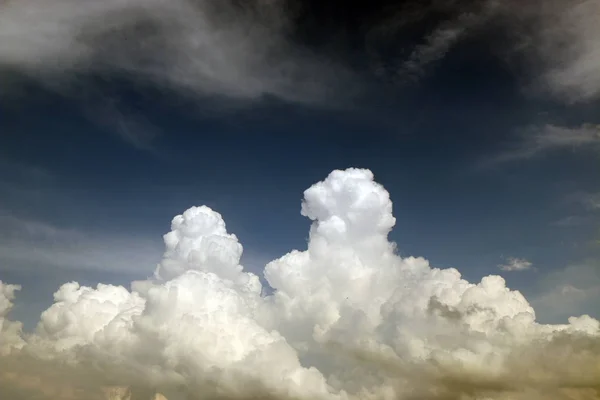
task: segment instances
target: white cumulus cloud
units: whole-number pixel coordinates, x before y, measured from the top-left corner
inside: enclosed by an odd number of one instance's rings
[[[22,327],[19,322],[13,322],[8,319],[8,313],[12,310],[15,292],[21,288],[17,285],[10,285],[0,281],[0,356],[9,353],[14,348],[18,347],[22,344],[22,340],[20,334]]]
[[[86,287],[74,282],[63,285],[55,294],[55,302],[42,314],[36,332],[27,336],[13,328],[14,347],[0,359],[0,393],[10,393],[15,400],[31,398],[34,391],[40,399],[57,398],[100,399],[116,387],[134,399],[149,399],[159,392],[169,400],[220,399],[315,399],[332,400],[403,399],[503,399],[598,399],[597,386],[600,379],[600,322],[588,316],[571,317],[565,325],[544,325],[536,323],[535,311],[521,293],[509,289],[501,276],[487,276],[477,283],[467,282],[456,269],[437,269],[422,258],[398,256],[388,234],[396,222],[388,192],[375,181],[370,170],[350,169],[335,172],[305,191],[301,212],[312,221],[306,250],[294,250],[266,265],[264,275],[274,292],[266,296],[257,275],[247,271],[239,264],[243,248],[234,234],[228,232],[220,214],[205,206],[193,207],[172,220],[171,231],[164,236],[166,251],[151,280],[133,282],[130,289],[109,285]],[[5,303],[10,307],[13,289],[8,289]]]

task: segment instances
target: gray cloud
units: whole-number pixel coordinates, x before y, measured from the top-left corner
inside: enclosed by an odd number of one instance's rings
[[[521,76],[527,90],[544,96],[549,95],[560,101],[570,104],[591,101],[598,98],[600,94],[600,26],[596,23],[600,18],[600,3],[595,0],[536,0],[525,2],[513,0],[488,0],[494,7],[494,21],[493,28],[503,27],[508,39],[506,43],[498,43],[498,50],[509,63],[517,62],[523,66],[519,70],[528,70],[527,76]]]
[[[600,18],[600,3],[595,0],[554,0],[541,2],[538,10],[534,17],[536,30],[530,38],[531,46],[524,46],[526,51],[533,50],[533,54],[539,56],[541,71],[541,84],[546,84],[550,92],[565,99],[569,102],[576,102],[596,99],[600,94],[600,26],[597,22]],[[518,14],[519,10],[515,7],[514,13]]]
[[[302,48],[292,45],[287,36],[290,25],[285,2],[264,0],[237,6],[228,1],[214,2],[203,0],[111,0],[95,1],[65,0],[26,0],[0,2],[0,66],[11,68],[43,80],[47,85],[63,87],[81,73],[119,73],[132,76],[141,81],[148,81],[192,95],[221,96],[242,100],[272,95],[291,101],[328,104],[330,91],[344,72]]]
[[[560,101],[570,104],[595,100],[600,96],[600,28],[597,22],[600,18],[600,3],[595,0],[537,0],[526,2],[509,0],[505,1],[490,0],[487,2],[494,5],[494,17],[498,24],[492,27],[503,26],[509,39],[507,44],[499,44],[500,53],[511,63],[516,60],[526,68],[519,68],[529,70],[527,76],[521,76],[527,90],[542,95],[550,95]]]
[[[408,52],[408,56],[396,63],[396,74],[402,77],[421,77],[429,65],[444,58],[449,51],[464,39],[487,36],[489,40],[489,49],[510,66],[517,65],[516,71],[520,71],[518,78],[527,92],[544,95],[550,95],[562,102],[569,103],[591,101],[600,97],[600,26],[597,22],[600,18],[600,3],[596,0],[533,0],[525,2],[514,0],[487,0],[483,2],[467,2],[451,1],[435,3],[428,7],[421,7],[417,13],[402,9],[373,29],[379,37],[395,33],[407,24],[423,19],[424,15],[444,13],[450,15],[425,35],[421,43]]]

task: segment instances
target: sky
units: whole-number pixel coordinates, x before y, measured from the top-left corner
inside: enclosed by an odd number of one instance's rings
[[[54,293],[67,281],[93,287],[100,283],[129,287],[132,281],[150,279],[166,256],[163,236],[173,229],[172,218],[195,206],[207,206],[219,213],[243,247],[240,264],[260,280],[268,292],[280,291],[262,274],[268,262],[312,242],[311,213],[301,212],[305,190],[328,177],[333,170],[368,169],[390,195],[396,222],[388,237],[401,257],[425,257],[434,268],[456,268],[467,281],[476,283],[490,275],[500,275],[529,301],[540,324],[567,324],[570,316],[600,317],[600,102],[600,3],[589,0],[516,1],[384,2],[253,1],[212,3],[207,1],[105,0],[80,6],[81,0],[9,1],[0,4],[0,282],[20,285],[9,319],[23,322],[25,332],[33,332],[43,312],[58,300]]]

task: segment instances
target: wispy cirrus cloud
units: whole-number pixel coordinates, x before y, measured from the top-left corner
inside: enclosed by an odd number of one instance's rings
[[[450,12],[456,15],[454,18],[450,18],[445,20],[435,27],[424,39],[421,44],[417,45],[410,54],[407,60],[403,62],[400,68],[400,73],[415,76],[423,75],[426,68],[431,64],[443,59],[460,41],[477,32],[488,21],[496,15],[497,4],[493,1],[482,2],[474,6],[470,4],[467,6],[455,1],[451,1],[444,4],[434,4],[430,11],[437,12],[441,11]]]
[[[394,33],[412,21],[422,19],[424,15],[446,15],[426,34],[418,45],[396,64],[395,74],[422,77],[429,65],[443,59],[452,49],[464,40],[476,37],[489,37],[489,50],[509,65],[517,64],[518,77],[527,91],[546,96],[550,95],[555,99],[568,104],[591,101],[600,97],[600,27],[597,22],[600,18],[600,3],[596,0],[533,0],[526,2],[514,0],[488,0],[479,2],[452,1],[424,3],[416,14],[400,6],[398,12],[379,24],[374,30],[378,32]]]
[[[516,143],[492,158],[486,161],[492,164],[532,158],[556,151],[566,150],[575,151],[596,151],[600,150],[600,126],[592,124],[585,124],[575,127],[567,127],[549,124],[539,127],[531,127],[523,131]]]
[[[55,88],[82,74],[119,74],[173,89],[187,95],[231,98],[238,100],[252,100],[269,94],[292,102],[328,104],[332,87],[343,90],[344,85],[337,85],[344,71],[287,39],[292,22],[286,2],[262,0],[243,4],[234,1],[180,0],[169,1],[153,0],[106,0],[98,2],[83,2],[76,0],[26,0],[22,1],[3,1],[0,7],[0,68],[12,69],[39,79]]]
[[[114,102],[108,86],[116,79],[127,81],[133,87],[151,87],[205,105],[197,108],[206,113],[206,108],[237,109],[267,97],[273,97],[287,102],[324,108],[337,108],[361,85],[347,66],[335,64],[327,55],[321,55],[289,39],[294,24],[288,1],[259,0],[250,2],[195,0],[113,0],[91,1],[69,0],[0,1],[0,99],[18,91],[20,79],[37,82],[50,91],[76,99],[91,120],[136,149],[156,152],[156,141],[162,132],[146,118],[129,107]]]

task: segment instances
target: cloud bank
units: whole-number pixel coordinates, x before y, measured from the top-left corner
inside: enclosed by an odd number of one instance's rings
[[[535,311],[520,293],[507,288],[501,276],[488,276],[475,284],[465,281],[456,269],[436,269],[423,258],[401,258],[387,237],[396,222],[388,192],[374,181],[369,169],[338,170],[305,191],[301,212],[312,221],[307,249],[293,251],[267,264],[263,274],[274,292],[266,296],[257,275],[246,271],[239,263],[243,249],[236,236],[228,231],[220,214],[205,206],[193,207],[173,219],[170,232],[164,236],[166,251],[152,278],[132,283],[131,289],[103,284],[91,289],[70,281],[55,292],[55,303],[42,314],[35,334],[21,334],[18,324],[5,320],[17,287],[0,284],[0,310],[3,357],[0,362],[0,392],[13,394],[12,399],[47,398],[61,390],[73,399],[103,398],[111,387],[127,387],[132,399],[149,399],[158,392],[170,400],[219,399],[434,399],[600,399],[600,322],[588,316],[571,317],[566,325],[542,325],[535,322]]]

